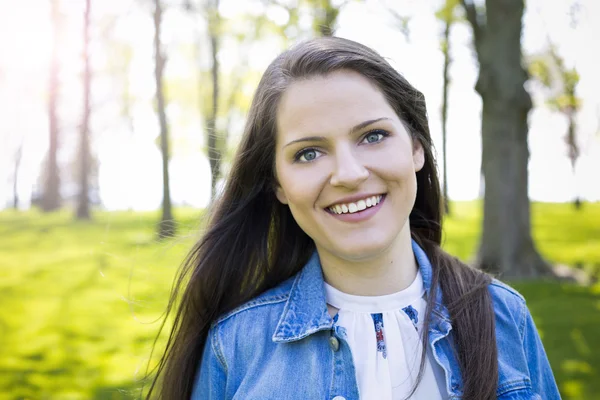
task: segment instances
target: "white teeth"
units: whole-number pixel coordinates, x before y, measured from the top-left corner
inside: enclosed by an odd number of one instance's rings
[[[379,195],[377,196],[373,196],[357,202],[356,203],[340,204],[329,207],[330,211],[336,214],[355,213],[355,212],[364,210],[369,207],[379,204],[383,196]]]

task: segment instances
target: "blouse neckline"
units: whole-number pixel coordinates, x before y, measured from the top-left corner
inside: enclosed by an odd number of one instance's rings
[[[415,278],[411,284],[406,288],[398,292],[386,295],[376,296],[363,296],[353,295],[342,292],[325,282],[324,283],[327,303],[339,310],[343,310],[364,313],[378,313],[397,310],[401,309],[409,305],[416,300],[423,297],[425,293],[422,276],[419,269]]]

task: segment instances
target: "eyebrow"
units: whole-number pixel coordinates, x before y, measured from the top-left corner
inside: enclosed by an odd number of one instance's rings
[[[389,120],[389,118],[385,117],[365,121],[357,125],[350,129],[349,134],[353,134],[363,129],[368,126],[380,121],[385,120]],[[322,142],[326,140],[324,136],[310,136],[294,140],[286,144],[284,148],[293,144],[301,142]]]

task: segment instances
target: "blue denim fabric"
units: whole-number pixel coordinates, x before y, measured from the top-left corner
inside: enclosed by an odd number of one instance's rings
[[[221,317],[211,327],[194,387],[193,400],[237,399],[244,400],[287,399],[359,399],[359,395],[352,356],[343,328],[335,327],[326,307],[322,273],[317,253],[296,276]],[[536,399],[553,400],[560,397],[550,366],[533,321],[522,296],[513,289],[495,279],[489,288],[494,303],[499,364],[498,398],[504,400]],[[448,399],[460,399],[463,392],[459,366],[452,347],[452,329],[448,311],[441,301],[442,295],[438,290],[429,330],[430,350],[435,361],[440,364],[445,372]],[[427,292],[431,287],[432,267],[423,250],[413,241],[413,248]]]

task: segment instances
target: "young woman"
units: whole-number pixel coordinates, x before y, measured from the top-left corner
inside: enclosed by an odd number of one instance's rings
[[[215,205],[206,232],[187,258],[172,299],[179,299],[174,325],[151,392],[164,399],[406,399],[560,399],[544,349],[523,298],[511,288],[470,267],[440,249],[442,232],[439,184],[423,96],[372,49],[339,37],[308,41],[283,53],[268,67],[258,87],[248,117],[245,132],[223,193]]]

